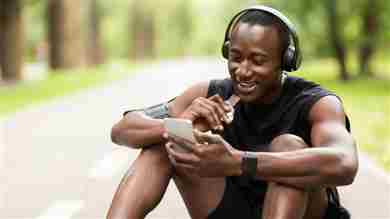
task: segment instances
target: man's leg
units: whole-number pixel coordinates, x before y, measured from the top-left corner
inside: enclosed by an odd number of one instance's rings
[[[143,150],[136,160],[132,165],[122,180],[115,194],[107,216],[108,219],[140,219],[145,217],[160,201],[168,185],[170,178],[174,175],[175,182],[177,187],[180,192],[183,199],[192,218],[199,218],[204,219],[218,206],[224,194],[225,182],[225,178],[202,178],[188,173],[184,173],[179,170],[174,170],[169,160],[164,146],[155,146]]]
[[[110,219],[140,219],[145,217],[149,212],[155,208],[160,201],[166,189],[172,174],[173,168],[170,163],[164,145],[156,145],[143,150],[131,166],[118,187],[107,216]]]
[[[324,188],[319,188],[316,190],[309,191],[295,188],[290,186],[273,182],[269,182],[263,208],[263,219],[299,219],[305,218],[316,219],[322,219],[325,214],[327,206],[327,196]],[[306,143],[298,136],[288,134],[284,134],[275,138],[271,143],[270,152],[278,152],[298,150],[308,147]]]
[[[225,178],[203,178],[189,173],[185,173],[176,169],[174,177],[175,183],[177,187],[192,219],[204,219],[214,210],[215,210],[222,200],[224,195],[225,187]]]

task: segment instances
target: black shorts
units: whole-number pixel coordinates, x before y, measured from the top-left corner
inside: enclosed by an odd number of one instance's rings
[[[207,218],[212,219],[261,219],[262,215],[262,208],[265,195],[266,187],[266,182],[261,186],[264,188],[256,192],[252,189],[248,189],[239,182],[238,182],[236,178],[226,177],[224,182],[226,182],[223,197],[216,209],[211,212]],[[346,219],[350,218],[349,213],[342,207],[337,205],[334,201],[330,200],[325,214],[324,219]]]

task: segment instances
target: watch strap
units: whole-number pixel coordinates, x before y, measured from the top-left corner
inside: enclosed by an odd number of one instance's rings
[[[257,165],[258,161],[257,156],[253,153],[246,151],[245,151],[242,158],[242,167],[241,165],[242,171],[242,175],[244,176],[248,176],[253,177],[256,175],[257,171]]]

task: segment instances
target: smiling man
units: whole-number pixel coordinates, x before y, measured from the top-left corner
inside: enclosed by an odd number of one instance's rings
[[[223,56],[227,58],[230,78],[205,82],[190,87],[171,102],[139,111],[128,112],[112,129],[112,139],[117,144],[143,148],[142,152],[135,162],[118,189],[108,214],[108,218],[142,218],[158,204],[171,177],[173,177],[192,218],[264,218],[348,218],[350,214],[339,204],[336,186],[351,184],[357,172],[358,163],[356,145],[349,131],[349,122],[344,112],[341,100],[334,94],[316,84],[297,77],[287,76],[285,71],[298,70],[301,59],[298,37],[290,21],[278,11],[269,7],[255,6],[241,11],[233,18],[227,29],[222,50]],[[195,131],[196,143],[166,135],[161,118],[168,116],[190,120],[199,131]],[[234,99],[234,119],[230,123],[225,116],[232,110],[226,103],[227,99]],[[193,149],[188,153],[181,153],[173,149],[175,144],[185,145]],[[203,132],[209,130],[213,133]]]

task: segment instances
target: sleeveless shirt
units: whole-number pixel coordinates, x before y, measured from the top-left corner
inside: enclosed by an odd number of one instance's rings
[[[309,112],[313,105],[321,98],[330,95],[337,96],[333,93],[323,88],[318,84],[298,77],[288,76],[284,84],[280,95],[271,104],[256,104],[246,103],[239,101],[234,107],[234,119],[229,125],[225,126],[222,136],[227,142],[237,149],[248,151],[269,151],[268,146],[275,137],[287,133],[296,135],[300,137],[311,147],[312,145],[310,136],[311,126],[309,119]],[[262,202],[266,194],[267,182],[243,176],[231,176],[226,178],[238,186],[245,195],[250,203],[255,206]],[[222,79],[218,80],[210,80],[207,97],[218,94],[226,101],[233,93],[233,85],[231,79]],[[350,132],[350,124],[346,115],[346,128]]]
[[[287,133],[297,135],[303,139],[310,146],[312,146],[310,137],[311,127],[309,120],[309,113],[311,108],[320,98],[330,95],[337,96],[333,93],[323,88],[319,84],[296,77],[288,76],[284,84],[280,95],[271,104],[258,104],[244,103],[240,101],[234,106],[234,119],[232,123],[226,126],[222,135],[226,141],[239,150],[256,151],[268,151],[267,147],[274,137]],[[229,98],[233,93],[233,85],[231,79],[224,79],[220,80],[214,80],[210,81],[207,97],[218,94],[225,100]],[[346,116],[347,125],[346,129],[350,130],[348,118]]]

